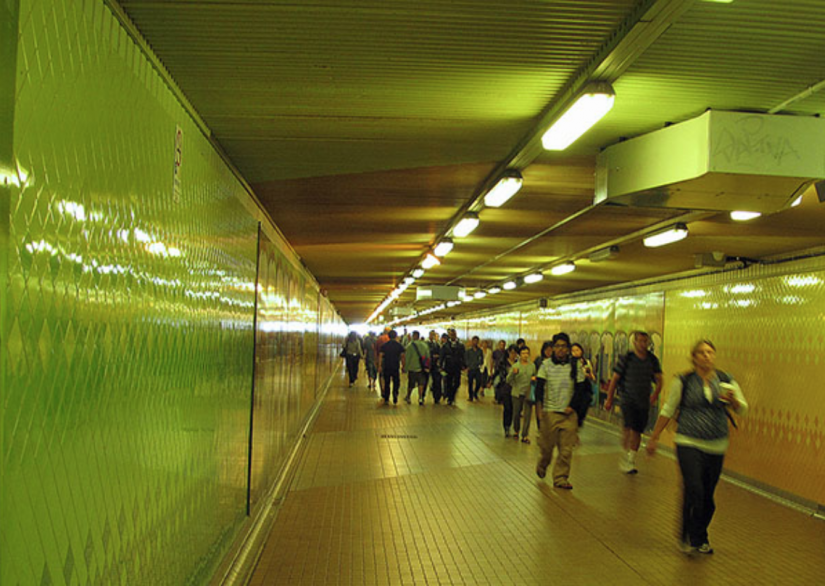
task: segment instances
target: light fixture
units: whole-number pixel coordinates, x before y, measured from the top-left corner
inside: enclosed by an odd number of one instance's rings
[[[612,259],[616,257],[620,251],[619,246],[613,245],[593,252],[588,255],[588,261],[595,263],[600,262]]]
[[[522,174],[516,170],[511,170],[506,172],[490,191],[485,195],[484,202],[486,206],[498,208],[505,203],[521,189],[523,182]]]
[[[441,264],[440,260],[437,257],[430,253],[428,253],[422,262],[421,265],[423,269],[429,269]]]
[[[487,292],[483,291],[484,290],[479,290],[472,296],[476,299],[481,299],[487,296]]]
[[[494,286],[487,290],[490,295],[494,295],[497,294],[501,292],[502,288],[498,286]]]
[[[468,236],[479,224],[479,217],[477,213],[472,212],[468,212],[458,223],[453,229],[452,232],[454,237],[461,238]]]
[[[510,280],[505,282],[502,286],[504,290],[512,290],[516,288],[517,284],[515,280]]]
[[[439,257],[443,258],[452,250],[454,245],[452,240],[449,238],[444,238],[435,248],[433,251],[433,254]]]
[[[411,276],[409,276],[405,278],[403,282],[408,285],[411,285],[415,280],[415,278]]]
[[[537,272],[524,276],[524,284],[531,284],[539,282],[543,280],[544,276],[542,272]]]
[[[742,222],[751,220],[759,217],[763,214],[760,212],[742,211],[733,211],[729,213],[732,220]]]
[[[576,265],[572,262],[568,262],[552,267],[550,271],[553,276],[559,276],[567,274],[572,272],[576,270]]]
[[[615,94],[611,85],[607,83],[597,83],[587,86],[581,95],[571,107],[560,116],[541,138],[544,149],[559,151],[565,149],[601,119],[613,106]]]
[[[673,243],[686,238],[688,234],[687,225],[680,223],[652,234],[644,238],[643,242],[646,247],[654,248]]]
[[[417,279],[423,276],[425,272],[423,268],[417,268],[412,271],[412,276]]]

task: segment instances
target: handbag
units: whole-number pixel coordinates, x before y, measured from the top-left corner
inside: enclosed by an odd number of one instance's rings
[[[342,347],[342,349],[339,355],[339,357],[345,358],[347,356],[346,349],[345,347]]]
[[[512,391],[512,386],[508,383],[503,381],[498,383],[495,387],[495,400],[498,402],[502,402],[506,397],[511,395]]]

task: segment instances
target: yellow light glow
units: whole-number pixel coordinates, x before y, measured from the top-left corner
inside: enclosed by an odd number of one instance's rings
[[[568,262],[554,267],[550,271],[553,276],[559,276],[571,273],[576,270],[576,265],[572,262]]]
[[[731,219],[735,221],[741,221],[739,222],[749,221],[759,217],[763,214],[759,212],[743,211],[731,211],[730,214]]]
[[[423,261],[421,265],[424,270],[429,269],[441,264],[440,260],[437,257],[430,253],[428,253]]]
[[[643,242],[646,247],[653,248],[662,246],[679,241],[687,237],[688,233],[687,227],[683,225],[678,225],[660,232],[656,233],[644,238]]]
[[[472,233],[479,224],[479,218],[477,214],[473,213],[468,213],[453,229],[453,236],[459,238],[465,237]]]

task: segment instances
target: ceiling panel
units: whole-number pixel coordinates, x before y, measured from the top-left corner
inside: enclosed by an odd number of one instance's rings
[[[602,147],[699,115],[708,108],[766,112],[797,96],[783,111],[809,115],[825,111],[825,93],[800,94],[825,80],[825,3],[821,0],[737,0],[731,4],[677,0],[528,0],[318,1],[122,0],[123,7],[346,320],[362,321],[475,199],[487,179],[537,131],[536,124],[596,58],[626,38],[648,48],[633,54],[614,83],[617,103],[605,119],[563,153],[543,153],[523,170],[524,190],[501,209],[481,209],[481,226],[420,282],[482,287],[561,258],[577,258],[576,273],[458,307],[449,313],[671,274],[693,268],[693,253],[720,250],[732,256],[763,258],[822,245],[825,208],[810,191],[801,207],[738,225],[721,213],[692,220],[688,240],[653,252],[643,247],[637,233],[682,215],[682,210],[593,207],[595,156]],[[595,264],[583,259],[589,249],[620,241],[621,253],[614,261]],[[655,30],[655,14],[676,14],[660,37]],[[412,288],[398,302],[411,304]]]

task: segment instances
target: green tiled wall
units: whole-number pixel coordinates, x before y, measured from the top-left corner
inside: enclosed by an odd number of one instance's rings
[[[240,202],[249,197],[151,65],[100,0],[20,0],[13,152],[17,184],[6,182],[3,200],[9,239],[2,250],[9,263],[3,301],[2,458],[3,479],[0,500],[0,584],[201,584],[207,582],[246,520],[258,222]],[[287,286],[286,322],[303,324],[288,334],[278,357],[291,373],[277,391],[291,397],[269,416],[274,427],[305,417],[319,385],[335,364],[330,355],[318,366],[318,296],[313,282],[283,258],[279,287]],[[337,315],[328,308],[322,336],[328,342],[340,333]],[[179,189],[173,188],[176,144],[180,144]],[[294,425],[274,431],[284,442],[295,433]],[[266,462],[266,481],[274,478],[279,462]]]

